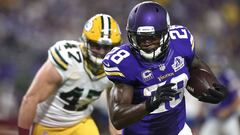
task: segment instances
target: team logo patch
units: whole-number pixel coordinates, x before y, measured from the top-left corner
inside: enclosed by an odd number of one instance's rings
[[[172,67],[174,70],[176,72],[182,68],[184,67],[185,63],[184,62],[184,58],[180,56],[178,56],[174,58],[174,64],[173,62]]]
[[[142,77],[145,82],[150,80],[154,78],[154,77],[151,70],[146,70],[141,73]]]

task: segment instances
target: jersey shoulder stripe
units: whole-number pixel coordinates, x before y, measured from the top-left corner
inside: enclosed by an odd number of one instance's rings
[[[80,48],[80,42],[75,41],[71,40],[62,40],[57,42],[51,47],[50,48],[48,52],[50,58],[54,65],[61,70],[65,71],[69,69],[68,68],[73,62],[75,59],[79,64],[82,60],[82,58]]]
[[[194,39],[191,33],[190,37],[190,41],[192,46],[191,50],[192,49],[193,52],[195,47],[194,41]]]
[[[121,73],[118,67],[106,67],[104,64],[104,68],[106,75],[111,76],[119,76],[126,77],[122,74],[124,73]]]
[[[123,44],[123,45],[116,47],[113,48],[105,57],[103,61],[104,69],[108,79],[114,82],[120,82],[129,84],[133,84],[134,83],[136,79],[136,75],[138,72],[138,67],[136,70],[135,67],[137,67],[138,63],[137,61],[131,52],[130,48],[128,44]]]
[[[68,63],[67,63],[56,48],[52,48],[50,51],[53,59],[59,67],[63,69],[63,70],[67,70]]]

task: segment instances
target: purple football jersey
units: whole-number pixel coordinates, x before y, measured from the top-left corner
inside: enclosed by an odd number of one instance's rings
[[[133,51],[129,44],[124,44],[118,47],[116,47],[110,52],[106,55],[103,62],[105,71],[110,81],[124,83],[134,86],[134,93],[133,97],[132,104],[138,104],[144,101],[156,91],[158,87],[167,84],[172,83],[177,84],[173,87],[178,93],[172,101],[166,102],[160,105],[158,109],[155,110],[137,122],[127,127],[123,130],[123,134],[128,135],[153,135],[157,134],[166,135],[177,135],[184,125],[186,120],[185,104],[184,93],[187,82],[189,78],[189,69],[188,65],[191,63],[194,56],[195,55],[194,48],[193,38],[189,31],[184,27],[175,25],[170,27],[170,39],[168,51],[165,57],[159,60],[150,62],[145,60],[139,55]]]

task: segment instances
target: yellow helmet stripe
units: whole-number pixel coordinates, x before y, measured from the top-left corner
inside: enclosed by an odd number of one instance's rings
[[[67,70],[68,63],[64,60],[56,49],[55,47],[55,50],[51,50],[51,54],[53,58],[53,59],[58,66],[64,70]]]
[[[120,76],[125,77],[121,72],[104,72],[109,76]]]

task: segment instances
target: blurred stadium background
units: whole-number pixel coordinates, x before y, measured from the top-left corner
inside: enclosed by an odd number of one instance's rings
[[[97,13],[104,13],[112,15],[116,19],[120,25],[125,43],[127,41],[125,28],[128,14],[133,6],[142,1],[138,0],[41,0],[0,0],[0,135],[16,135],[16,125],[18,110],[22,97],[30,84],[34,75],[42,63],[47,59],[47,49],[57,41],[65,39],[77,40],[81,34],[83,26],[86,20]],[[169,12],[172,24],[180,24],[188,27],[194,36],[196,44],[197,52],[207,61],[213,54],[217,56],[224,56],[229,64],[236,72],[239,76],[240,62],[239,63],[240,54],[240,0],[155,0],[160,3],[164,4]],[[108,134],[107,127],[107,117],[103,103],[99,108],[95,109],[94,114],[102,134]]]

